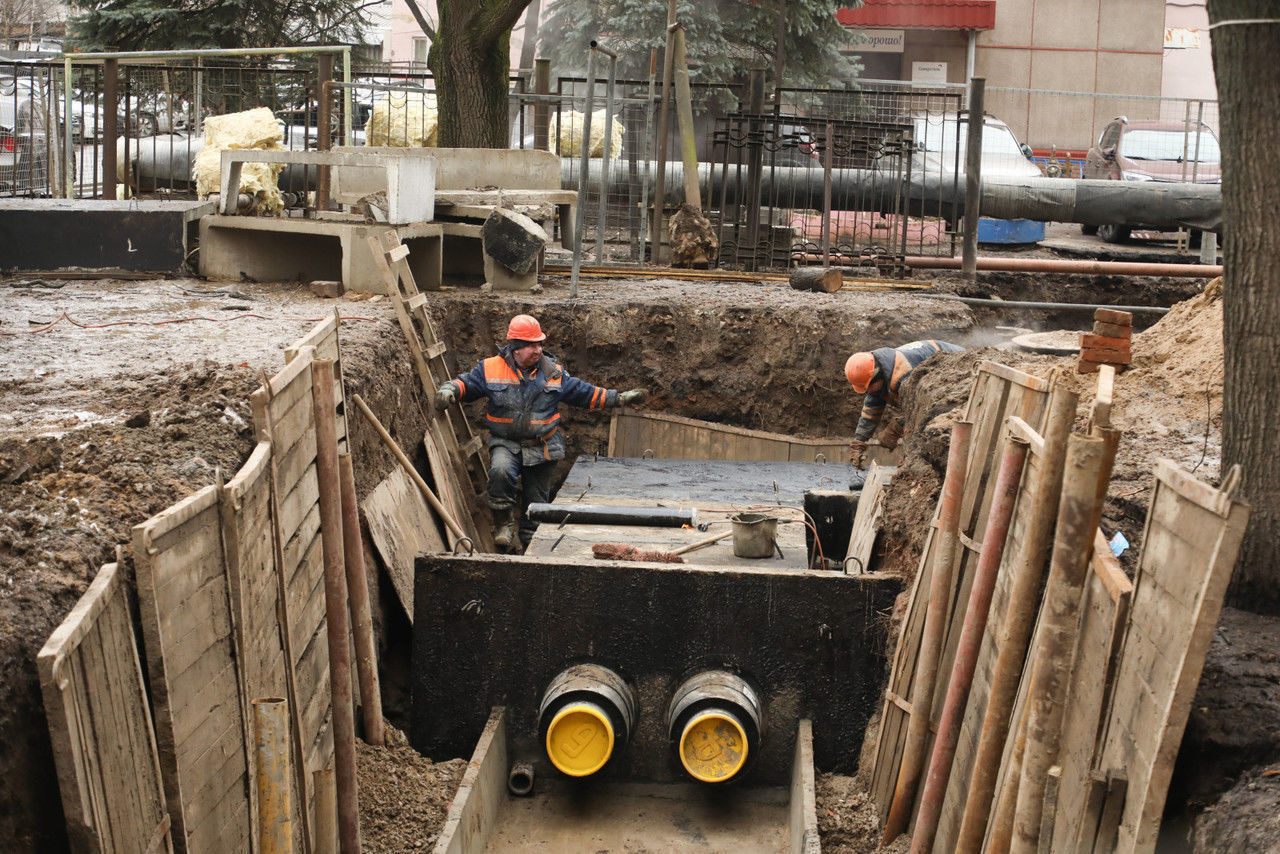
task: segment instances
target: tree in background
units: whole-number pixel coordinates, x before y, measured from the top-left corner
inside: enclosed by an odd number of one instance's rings
[[[664,49],[668,0],[552,0],[547,21],[541,26],[539,55],[551,59],[558,74],[579,73],[585,69],[590,40],[597,39],[619,54],[619,78],[648,79],[650,49]],[[750,67],[773,68],[776,53],[778,5],[774,0],[679,0],[677,18],[684,26],[693,83],[733,85],[745,82]],[[840,8],[858,4],[847,0],[787,0],[784,83],[789,86],[843,88],[855,79],[858,65],[838,51],[855,45],[857,39],[838,23],[833,14]]]
[[[431,41],[427,64],[435,80],[439,121],[439,146],[444,147],[507,148],[509,124],[508,100],[510,65],[510,33],[531,0],[437,0],[438,23],[434,28],[422,13],[415,0],[408,0],[408,5],[423,32]]]
[[[1280,140],[1274,135],[1275,117],[1280,114],[1280,79],[1273,73],[1258,73],[1280,58],[1280,27],[1275,0],[1209,0],[1208,12],[1211,23],[1235,22],[1216,27],[1212,35],[1212,52],[1219,99],[1224,221],[1224,356],[1223,469],[1236,462],[1242,466],[1241,494],[1253,507],[1227,602],[1248,611],[1280,615],[1280,432],[1275,421],[1280,410],[1280,250],[1280,201]]]
[[[259,47],[355,42],[368,22],[368,10],[380,0],[104,0],[66,0],[74,15],[69,21],[70,45],[81,50],[166,50]]]

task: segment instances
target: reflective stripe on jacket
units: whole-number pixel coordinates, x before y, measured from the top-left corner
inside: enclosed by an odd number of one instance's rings
[[[489,446],[504,445],[514,452],[520,452],[525,464],[562,459],[565,455],[565,443],[560,426],[559,403],[591,409],[618,406],[618,391],[600,387],[571,376],[554,358],[544,354],[540,362],[531,369],[520,370],[513,360],[512,349],[509,345],[500,350],[498,355],[487,358],[469,372],[449,381],[456,386],[463,402],[485,397],[488,401],[486,420],[490,433]]]
[[[870,382],[882,381],[881,388],[874,392],[870,390],[865,394],[861,415],[854,434],[854,440],[866,441],[873,435],[880,422],[887,404],[897,402],[900,385],[914,368],[936,353],[941,352],[960,352],[964,349],[951,343],[931,339],[909,343],[897,348],[881,348],[871,351],[876,366]]]

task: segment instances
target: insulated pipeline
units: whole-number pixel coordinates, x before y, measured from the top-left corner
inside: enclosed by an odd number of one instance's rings
[[[647,526],[662,527],[693,527],[696,523],[696,511],[690,508],[641,507],[581,504],[570,505],[543,503],[531,503],[526,510],[529,519],[534,522]]]
[[[1100,309],[1118,310],[1138,314],[1146,314],[1163,315],[1169,312],[1169,308],[1156,306],[1106,305],[1101,304],[1023,301],[965,297],[947,294],[933,293],[917,293],[912,296],[934,299],[954,300],[968,305],[1006,309],[1077,310],[1090,312]]]

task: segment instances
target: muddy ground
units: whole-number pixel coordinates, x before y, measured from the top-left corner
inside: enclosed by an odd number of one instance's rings
[[[0,281],[0,590],[0,837],[7,851],[65,850],[57,787],[48,773],[51,758],[34,664],[34,655],[118,544],[128,549],[130,527],[241,465],[254,446],[247,395],[283,362],[283,349],[336,307],[341,312],[348,395],[359,391],[405,448],[418,446],[426,414],[387,301],[320,300],[300,286],[240,284],[225,288],[197,280],[41,283],[14,276]],[[850,351],[931,336],[978,347],[1008,340],[990,329],[996,322],[1041,329],[1042,317],[975,311],[954,302],[880,293],[807,294],[781,284],[591,280],[571,306],[565,281],[549,279],[541,295],[485,295],[466,289],[432,294],[432,309],[461,370],[493,351],[511,314],[525,310],[538,315],[551,337],[548,347],[575,374],[613,388],[649,387],[651,410],[806,436],[849,435],[860,403],[843,381],[841,366]],[[1117,408],[1117,422],[1128,429],[1106,522],[1135,540],[1153,456],[1164,454],[1192,466],[1203,453],[1199,474],[1216,478],[1222,392],[1153,363],[1132,373],[1132,401]],[[889,527],[895,570],[914,573],[922,515],[932,511],[950,411],[965,398],[972,361],[983,356],[1047,371],[1063,360],[1016,356],[1001,349],[964,354],[921,375],[905,405],[915,430]],[[413,815],[414,839],[435,833],[452,794],[457,764],[436,767],[401,744],[381,752],[362,751],[362,784],[374,801],[361,803],[371,850],[401,850],[405,838],[379,836],[395,814]],[[867,804],[850,779],[826,781],[818,808],[830,851],[863,851]],[[964,292],[981,296],[1071,300],[1096,292],[1090,281],[992,275]],[[358,417],[351,424],[359,493],[366,494],[393,463]],[[607,419],[573,411],[566,417],[571,454],[605,449]],[[389,609],[381,618],[386,668],[403,668],[404,620]],[[1164,281],[1139,296],[1102,286],[1106,302],[1173,301],[1195,285]],[[394,724],[402,705],[391,673],[387,709]],[[1088,314],[1076,313],[1077,328],[1088,328]]]

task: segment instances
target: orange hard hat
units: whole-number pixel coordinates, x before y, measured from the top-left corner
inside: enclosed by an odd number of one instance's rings
[[[858,352],[849,357],[845,365],[845,375],[857,393],[866,393],[875,371],[875,361],[873,355],[868,352]]]
[[[543,332],[538,321],[532,316],[525,314],[520,314],[512,318],[509,324],[507,335],[508,340],[516,340],[530,342],[537,342],[545,340],[546,336]]]

